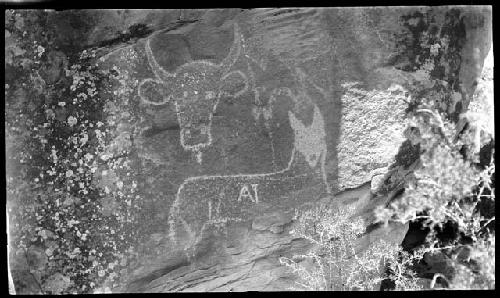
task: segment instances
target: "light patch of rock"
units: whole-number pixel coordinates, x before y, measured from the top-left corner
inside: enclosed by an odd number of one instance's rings
[[[402,86],[394,84],[386,90],[367,90],[363,88],[356,82],[342,84],[346,91],[342,98],[342,113],[340,142],[337,147],[339,164],[339,186],[340,190],[357,187],[372,179],[375,170],[389,166],[404,140],[404,125],[405,109],[407,105],[407,98],[405,90]]]

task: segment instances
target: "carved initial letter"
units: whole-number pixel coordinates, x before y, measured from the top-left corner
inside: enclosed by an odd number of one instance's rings
[[[238,198],[238,202],[239,202],[244,198],[249,198],[253,203],[254,201],[254,199],[249,190],[247,185],[245,185],[241,188],[240,193]]]
[[[257,192],[257,188],[258,184],[251,184],[253,190],[255,195],[255,203],[259,203],[258,195]]]

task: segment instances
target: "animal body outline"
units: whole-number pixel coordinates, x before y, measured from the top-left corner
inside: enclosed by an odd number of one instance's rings
[[[187,178],[179,187],[169,215],[169,234],[174,243],[181,244],[179,240],[179,229],[183,229],[190,239],[183,244],[185,249],[192,248],[200,241],[206,228],[214,224],[242,220],[236,215],[242,212],[242,207],[250,207],[255,204],[268,201],[266,197],[274,197],[279,194],[279,187],[285,187],[301,189],[301,182],[312,184],[324,183],[325,190],[329,193],[329,187],[324,179],[325,175],[325,160],[327,151],[323,117],[318,107],[313,105],[313,119],[310,125],[306,126],[289,110],[288,114],[289,122],[294,134],[294,143],[289,161],[286,167],[278,171],[254,174],[216,175],[206,175]],[[249,200],[241,199],[241,191],[245,188],[253,193]],[[309,144],[316,151],[308,152],[303,148]],[[201,195],[203,201],[201,205],[196,194]],[[225,213],[230,213],[237,216],[220,216]],[[309,168],[310,172],[304,173],[304,165]]]
[[[238,220],[238,217],[220,217],[221,209],[231,207],[228,201],[223,198],[210,199],[206,200],[206,208],[202,209],[205,220],[202,224],[193,226],[180,215],[184,211],[182,204],[188,203],[182,194],[192,185],[202,182],[210,184],[215,180],[236,183],[238,195],[236,200],[243,204],[258,203],[266,200],[266,187],[262,187],[262,182],[270,182],[275,185],[285,182],[292,186],[297,185],[296,181],[305,181],[312,178],[321,178],[328,193],[329,187],[325,177],[326,140],[323,117],[317,106],[313,104],[313,119],[311,125],[307,126],[297,119],[292,112],[288,111],[288,120],[295,134],[294,144],[288,164],[284,169],[267,173],[201,176],[187,178],[178,188],[175,201],[170,210],[169,218],[170,238],[177,243],[177,227],[183,226],[191,239],[187,246],[191,246],[200,240],[206,227],[214,223],[230,220]],[[230,71],[240,55],[243,38],[239,31],[238,25],[234,24],[234,41],[227,57],[218,64],[209,61],[201,60],[186,63],[178,67],[174,73],[168,72],[159,65],[152,52],[150,45],[150,39],[146,40],[145,50],[148,61],[156,79],[147,78],[139,84],[139,96],[146,103],[157,106],[167,104],[173,101],[181,130],[180,135],[181,144],[185,150],[190,150],[196,153],[197,161],[201,163],[201,150],[212,144],[211,129],[208,130],[208,141],[192,145],[186,143],[182,118],[183,108],[179,94],[169,94],[158,102],[150,100],[143,94],[145,84],[152,83],[158,87],[167,89],[179,84],[184,87],[183,83],[175,80],[188,72],[197,68],[215,78],[211,82],[218,87],[209,99],[213,100],[208,115],[208,125],[210,129],[212,117],[224,92],[219,92],[224,81],[231,76],[241,76],[245,87],[230,96],[239,97],[248,90],[250,83],[252,89],[256,88],[254,78],[251,78],[251,84],[243,72],[238,70]],[[285,94],[293,99],[292,89],[285,87],[279,87],[271,92],[270,104],[274,104],[276,95]],[[294,165],[301,159],[313,170],[309,173],[295,173]],[[307,143],[312,140],[317,150],[311,154],[306,151]],[[260,90],[255,89],[257,96]],[[241,196],[243,189],[245,195]],[[272,114],[272,108],[268,111]],[[250,59],[249,55],[244,55]]]

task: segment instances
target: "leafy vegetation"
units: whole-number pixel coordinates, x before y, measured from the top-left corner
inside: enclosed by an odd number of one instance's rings
[[[400,222],[404,223],[417,220],[430,231],[424,249],[427,254],[442,253],[442,258],[451,262],[451,273],[436,272],[433,277],[434,282],[438,277],[447,280],[446,284],[451,288],[483,289],[494,288],[494,249],[495,232],[492,224],[495,219],[492,209],[495,200],[494,177],[495,172],[494,155],[491,155],[491,162],[484,167],[474,163],[478,153],[469,155],[463,154],[463,148],[474,147],[470,134],[475,132],[470,129],[457,135],[456,125],[446,120],[431,107],[423,106],[417,110],[411,121],[414,134],[410,138],[421,146],[420,166],[409,181],[402,197],[390,204],[387,208],[381,207],[375,210],[378,220],[385,223],[391,222]],[[450,226],[454,227],[454,234],[443,237],[443,231]],[[487,212],[482,211],[487,203]]]
[[[494,225],[495,187],[494,140],[492,134],[492,95],[483,89],[473,95],[466,95],[460,87],[458,77],[461,59],[459,50],[464,42],[464,29],[459,10],[451,9],[445,16],[444,24],[440,27],[432,13],[425,14],[418,12],[403,18],[403,24],[408,30],[400,35],[398,41],[402,46],[395,62],[397,67],[412,73],[413,80],[409,86],[413,99],[408,108],[408,122],[406,137],[411,145],[419,154],[416,169],[405,181],[404,193],[385,206],[380,206],[375,210],[376,222],[385,224],[394,223],[417,223],[428,233],[422,245],[404,249],[378,243],[372,244],[368,250],[356,257],[354,248],[356,241],[365,231],[365,225],[345,210],[329,211],[319,210],[306,212],[297,220],[298,230],[294,230],[296,236],[306,239],[314,245],[312,251],[307,254],[279,260],[298,275],[298,288],[312,290],[332,290],[377,289],[382,279],[390,284],[393,290],[407,290],[436,288],[463,289],[495,289],[495,234]],[[385,270],[378,269],[377,262],[385,264]],[[308,258],[311,264],[299,261]]]
[[[314,248],[306,255],[296,255],[291,258],[281,257],[280,262],[291,269],[299,278],[296,289],[307,290],[378,290],[383,279],[391,281],[395,290],[409,290],[426,289],[420,277],[430,277],[418,273],[420,264],[437,257],[441,261],[449,261],[450,266],[436,269],[443,272],[434,272],[427,288],[442,287],[453,289],[495,289],[495,232],[492,224],[496,218],[489,208],[488,217],[480,210],[485,201],[494,203],[495,193],[493,182],[495,170],[494,159],[483,169],[460,152],[464,145],[471,144],[467,131],[457,138],[455,126],[451,122],[443,119],[433,107],[421,106],[410,120],[414,134],[412,141],[419,144],[421,149],[420,166],[408,181],[404,194],[387,207],[379,206],[375,211],[377,221],[387,224],[394,222],[405,223],[418,220],[430,231],[425,244],[407,251],[381,240],[370,244],[369,250],[356,255],[356,240],[365,233],[366,226],[361,219],[353,217],[353,209],[346,208],[335,210],[322,207],[298,215],[297,226],[292,232],[294,236],[308,240]],[[444,239],[440,232],[450,225],[456,226],[456,234]]]
[[[385,276],[385,264],[392,264],[396,274],[397,286],[418,289],[419,285],[411,278],[415,274],[410,270],[396,271],[398,269],[396,260],[401,249],[381,239],[371,244],[369,248],[360,254],[356,241],[365,231],[366,225],[360,217],[354,217],[354,207],[341,207],[334,210],[324,205],[296,214],[297,222],[295,228],[290,233],[296,237],[306,239],[313,245],[313,249],[304,255],[296,255],[291,258],[281,257],[279,262],[288,267],[299,277],[293,290],[335,291],[358,290],[377,290]]]

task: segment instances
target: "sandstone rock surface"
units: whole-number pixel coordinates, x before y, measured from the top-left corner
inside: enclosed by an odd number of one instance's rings
[[[288,213],[325,197],[335,202],[338,193],[351,193],[362,215],[369,219],[371,194],[398,163],[396,156],[404,141],[405,113],[412,96],[413,73],[410,66],[397,63],[406,59],[411,65],[411,53],[399,52],[402,44],[393,36],[416,33],[400,19],[414,17],[416,23],[428,19],[432,26],[467,32],[465,37],[453,45],[463,61],[484,59],[487,42],[470,49],[471,38],[489,34],[487,26],[479,28],[477,19],[470,26],[468,17],[480,18],[484,15],[476,9],[456,15],[447,8],[387,8],[343,9],[261,9],[230,13],[219,11],[205,12],[190,28],[161,31],[108,55],[105,63],[116,66],[139,82],[127,101],[132,101],[144,118],[132,139],[140,141],[141,157],[150,160],[156,173],[151,186],[163,193],[161,205],[152,212],[166,213],[156,225],[161,245],[157,246],[158,255],[140,255],[133,272],[125,277],[122,291],[187,291],[276,290],[285,288],[287,274],[277,261],[278,257],[306,249],[302,240],[289,238],[286,231],[294,224]],[[403,226],[398,232],[379,232],[378,237],[401,243],[406,230]],[[456,66],[462,84],[468,87],[475,76],[464,75],[470,61]],[[368,182],[372,183],[371,189],[362,186]],[[370,240],[365,240],[363,247],[369,247]]]
[[[356,206],[356,214],[372,224],[374,208],[393,199],[401,181],[419,157],[404,136],[406,114],[420,76],[428,75],[447,82],[460,105],[453,105],[452,112],[463,113],[468,105],[465,94],[474,92],[473,82],[480,76],[483,62],[491,47],[491,9],[480,7],[376,7],[372,8],[308,8],[139,11],[89,11],[54,14],[54,24],[64,27],[70,15],[83,24],[73,35],[82,37],[80,47],[96,45],[100,52],[99,68],[116,70],[119,76],[114,85],[114,96],[106,106],[108,121],[114,123],[112,141],[103,154],[104,158],[117,158],[128,152],[125,157],[132,171],[96,172],[97,184],[117,192],[130,185],[114,184],[107,177],[126,177],[140,181],[137,191],[143,200],[143,215],[136,228],[140,233],[134,258],[123,259],[118,283],[106,284],[115,292],[287,290],[295,277],[279,264],[278,257],[307,252],[309,242],[291,237],[294,209],[304,209],[320,204]],[[359,242],[359,251],[367,249],[375,238],[401,244],[408,228],[404,225],[372,228]],[[47,82],[55,83],[61,74],[54,68],[65,63],[65,56],[55,51],[51,57],[54,67],[45,72]],[[448,48],[437,53],[430,40],[423,40],[433,34],[447,40]],[[422,75],[423,56],[437,62],[433,69]],[[111,216],[116,202],[106,199],[103,215]],[[491,92],[486,73],[480,80],[480,92]],[[61,41],[69,46],[77,42],[61,31]],[[54,282],[66,283],[64,276],[56,276]]]

